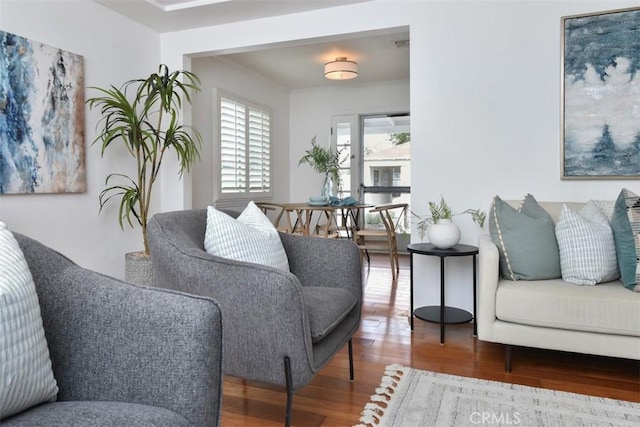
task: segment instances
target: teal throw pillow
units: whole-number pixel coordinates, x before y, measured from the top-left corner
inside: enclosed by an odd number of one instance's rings
[[[552,279],[561,277],[561,271],[559,251],[555,233],[555,225],[550,215],[540,206],[532,195],[528,194],[524,199],[520,209],[515,209],[496,195],[489,216],[489,228],[492,240],[498,247],[500,258],[500,269],[502,277],[512,280],[539,280]]]
[[[622,189],[615,203],[613,215],[611,221],[611,226],[613,231],[619,270],[620,270],[621,280],[628,289],[640,292],[640,200],[639,196],[627,189]]]

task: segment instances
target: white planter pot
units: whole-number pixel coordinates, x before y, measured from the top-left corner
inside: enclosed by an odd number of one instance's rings
[[[460,230],[457,225],[452,222],[451,219],[439,219],[436,223],[429,226],[427,230],[427,237],[432,244],[438,248],[443,249],[448,249],[458,244],[461,236]]]

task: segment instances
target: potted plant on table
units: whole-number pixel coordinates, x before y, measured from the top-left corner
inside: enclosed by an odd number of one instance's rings
[[[486,217],[486,213],[479,209],[468,209],[459,213],[455,213],[442,196],[440,202],[429,201],[428,203],[430,214],[424,217],[414,214],[412,214],[420,219],[417,225],[421,240],[426,232],[428,239],[433,245],[441,249],[446,249],[454,246],[460,241],[460,231],[457,225],[451,221],[454,216],[464,214],[470,214],[475,222],[482,228]]]
[[[331,148],[320,147],[316,142],[316,136],[311,140],[312,148],[305,151],[305,153],[299,161],[298,166],[305,164],[309,164],[315,171],[324,175],[324,179],[320,197],[328,200],[336,194],[334,185],[340,188],[341,184],[339,169],[344,159],[341,159],[342,150],[335,151]]]
[[[101,94],[86,101],[91,109],[97,108],[103,116],[98,123],[98,134],[92,144],[101,142],[101,157],[110,146],[124,146],[133,159],[136,167],[135,175],[130,177],[125,174],[115,172],[108,175],[105,182],[106,188],[99,194],[100,212],[111,199],[119,200],[118,221],[123,230],[125,221],[132,228],[136,222],[141,227],[144,252],[127,254],[127,268],[124,276],[138,276],[139,281],[144,281],[143,276],[150,277],[151,268],[147,229],[154,184],[159,174],[164,156],[169,150],[173,150],[178,158],[180,175],[199,159],[199,149],[203,140],[197,130],[180,124],[179,116],[183,102],[191,103],[190,91],[199,91],[199,78],[189,71],[171,71],[162,63],[157,72],[143,79],[128,80],[119,88],[112,85],[108,88],[92,87]],[[145,262],[141,266],[147,272],[139,273],[130,270],[131,263],[141,259]]]

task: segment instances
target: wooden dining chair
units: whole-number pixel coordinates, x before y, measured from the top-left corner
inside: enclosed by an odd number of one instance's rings
[[[283,215],[285,211],[283,206],[277,203],[269,202],[255,202],[256,206],[257,206],[262,210],[264,214],[268,216],[270,212],[276,212],[275,220],[274,218],[273,222],[274,226],[278,231],[285,232],[291,232],[286,225],[280,225],[281,220]]]
[[[397,241],[396,235],[399,227],[400,222],[406,215],[408,204],[404,203],[388,204],[375,206],[369,212],[379,214],[385,229],[364,228],[355,232],[355,238],[361,253],[361,259],[367,258],[369,265],[369,251],[388,251],[393,280],[397,279],[399,272],[399,263]]]

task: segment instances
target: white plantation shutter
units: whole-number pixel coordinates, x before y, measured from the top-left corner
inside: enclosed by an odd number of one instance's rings
[[[221,172],[221,189],[222,193],[236,193],[246,191],[246,110],[245,106],[233,100],[220,97],[220,134]]]
[[[219,96],[220,126],[220,174],[221,194],[267,193],[271,192],[270,171],[270,113],[267,109],[236,99],[230,96]]]
[[[270,191],[270,119],[269,114],[261,109],[249,107],[249,192],[261,192]]]

